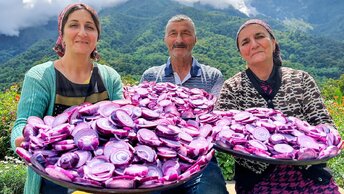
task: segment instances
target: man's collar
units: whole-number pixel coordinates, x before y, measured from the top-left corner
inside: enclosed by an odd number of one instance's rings
[[[200,65],[197,60],[193,57],[192,58],[192,66],[190,72],[191,77],[193,77],[200,76],[201,74],[201,70]],[[169,57],[166,64],[165,71],[165,76],[173,75],[173,69],[171,64],[170,57]]]

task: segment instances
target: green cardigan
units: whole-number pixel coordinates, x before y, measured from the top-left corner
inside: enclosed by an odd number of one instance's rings
[[[26,124],[28,116],[37,116],[42,118],[46,115],[52,115],[56,93],[56,77],[53,60],[45,63],[32,67],[25,75],[21,93],[21,97],[18,105],[17,114],[17,118],[11,133],[11,146],[14,151],[15,149],[15,139],[20,136],[22,136],[22,130]],[[109,95],[110,100],[122,99],[123,97],[122,84],[120,75],[111,67],[95,63],[94,65],[98,67],[101,77]],[[26,194],[39,194],[41,182],[41,177],[30,168],[28,168],[27,178],[26,180],[24,192]]]

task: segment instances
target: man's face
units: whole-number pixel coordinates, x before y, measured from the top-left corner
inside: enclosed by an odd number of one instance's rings
[[[173,58],[179,58],[192,57],[192,50],[197,40],[196,37],[194,29],[192,25],[189,21],[181,21],[177,22],[174,22],[170,23],[166,30],[164,40],[169,52],[170,57]]]

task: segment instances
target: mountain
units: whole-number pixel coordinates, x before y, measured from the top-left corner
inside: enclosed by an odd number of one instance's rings
[[[122,76],[129,76],[138,80],[145,69],[152,66],[165,63],[169,54],[163,41],[165,24],[171,16],[178,14],[185,14],[190,16],[196,24],[198,41],[194,49],[194,56],[201,62],[219,68],[227,78],[244,69],[245,65],[236,48],[235,40],[237,29],[248,17],[231,7],[222,10],[218,10],[205,5],[197,4],[192,7],[183,5],[171,0],[131,0],[116,7],[104,9],[100,12],[102,31],[98,49],[101,56],[101,63],[114,67]],[[290,30],[280,19],[267,18],[273,28],[281,46],[284,65],[308,71],[320,82],[325,79],[332,78],[338,78],[344,71],[344,55],[339,52],[344,50],[344,43],[330,38],[312,35],[301,31]],[[34,28],[24,29],[19,37],[12,37],[0,36],[0,89],[4,89],[13,83],[22,81],[25,72],[34,65],[50,60],[58,59],[52,49],[57,36],[57,21],[52,21],[45,25]]]
[[[337,39],[344,42],[344,10],[344,0],[287,0],[252,0],[249,4],[253,7],[260,13],[257,17],[265,17],[270,18],[277,19],[284,22],[285,24],[293,29],[296,29],[306,31],[316,35],[326,36],[333,39]]]
[[[45,26],[32,27],[22,30],[19,37],[14,36],[10,36],[0,35],[0,64],[10,59],[20,53],[24,52],[29,48],[35,43],[40,40],[49,39],[55,39],[57,36],[57,21],[51,21],[44,25]]]

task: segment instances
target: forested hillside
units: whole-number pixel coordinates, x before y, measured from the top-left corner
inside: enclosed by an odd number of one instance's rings
[[[116,7],[104,9],[100,12],[102,27],[101,41],[98,48],[102,57],[100,62],[112,66],[123,76],[130,76],[135,79],[139,79],[144,70],[151,66],[162,64],[166,62],[168,55],[163,39],[165,25],[169,18],[176,14],[188,14],[194,21],[197,28],[198,41],[194,49],[194,55],[199,61],[219,68],[227,78],[245,67],[236,49],[235,42],[236,32],[241,23],[248,19],[244,15],[233,9],[228,9],[220,11],[203,6],[188,7],[169,0],[144,0],[131,0],[126,3]],[[270,23],[274,29],[282,49],[284,65],[306,70],[310,72],[320,82],[328,78],[338,79],[344,71],[344,44],[340,41],[323,38],[297,32],[288,32],[280,21],[271,20]],[[53,60],[58,58],[52,50],[57,34],[57,26],[55,20],[45,26],[25,31],[21,38],[22,43],[17,43],[18,39],[1,37],[2,44],[0,48],[0,90],[6,89],[13,83],[22,81],[24,73],[32,66],[48,60]]]
[[[343,23],[344,17],[344,0],[332,0],[330,1],[324,0],[258,0],[252,0],[251,4],[257,11],[266,16],[272,18],[278,19],[288,23],[294,27],[302,30],[300,25],[305,25],[307,28],[309,33],[318,35],[320,34],[344,42],[344,33],[343,35],[344,27]]]

